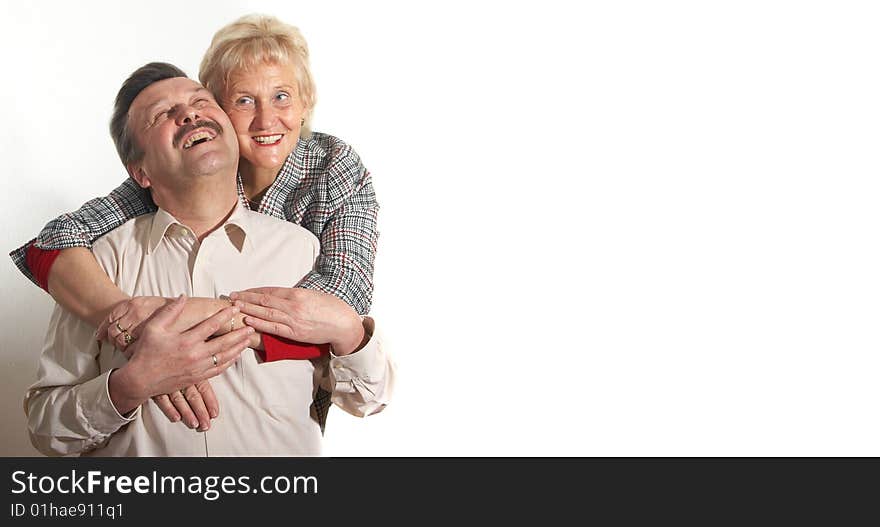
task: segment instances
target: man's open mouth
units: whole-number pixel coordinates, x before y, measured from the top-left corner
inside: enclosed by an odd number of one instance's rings
[[[202,119],[195,122],[181,126],[175,134],[172,143],[175,148],[178,148],[181,144],[183,149],[188,149],[199,144],[210,141],[222,134],[222,130],[219,124],[213,121],[206,119]]]
[[[211,141],[217,136],[213,131],[209,130],[199,130],[189,136],[184,143],[183,149],[188,149],[199,144]]]
[[[274,135],[253,136],[254,141],[261,145],[265,146],[274,145],[280,142],[284,135],[285,134],[276,134]]]

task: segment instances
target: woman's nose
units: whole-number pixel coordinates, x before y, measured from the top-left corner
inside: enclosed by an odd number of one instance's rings
[[[253,124],[256,130],[270,130],[275,124],[277,115],[274,109],[270,106],[258,106],[255,112]]]

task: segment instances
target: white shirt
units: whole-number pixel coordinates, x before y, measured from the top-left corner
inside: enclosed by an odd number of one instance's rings
[[[181,422],[171,423],[154,402],[147,402],[126,417],[118,413],[109,398],[108,380],[111,369],[121,367],[127,360],[119,350],[96,342],[93,328],[58,305],[51,318],[35,384],[31,386],[24,400],[31,440],[36,448],[47,455],[138,456],[236,456],[319,455],[321,450],[321,426],[309,413],[317,386],[333,392],[332,402],[351,414],[363,416],[381,411],[390,399],[393,383],[393,364],[384,353],[378,336],[372,336],[364,348],[347,356],[263,362],[254,350],[246,349],[231,367],[210,381],[222,409],[207,432],[195,432]],[[253,212],[237,204],[228,221],[199,242],[192,232],[164,210],[135,218],[97,241],[92,248],[97,260],[122,291],[130,295],[212,297],[258,286],[291,286],[310,271],[319,252],[319,242],[309,231],[295,224]],[[372,319],[366,318],[365,326],[372,331]]]

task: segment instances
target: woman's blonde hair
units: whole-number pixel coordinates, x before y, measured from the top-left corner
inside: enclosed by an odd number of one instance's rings
[[[298,85],[299,95],[306,109],[305,120],[300,133],[300,137],[307,138],[311,135],[311,118],[316,99],[315,88],[309,66],[309,53],[307,43],[298,29],[271,16],[252,14],[242,17],[217,31],[200,65],[199,78],[203,85],[212,92],[217,100],[221,101],[232,72],[251,69],[264,64],[290,65],[294,70]]]

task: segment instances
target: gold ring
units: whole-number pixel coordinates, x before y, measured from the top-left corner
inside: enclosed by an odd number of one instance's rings
[[[213,365],[216,366],[218,365],[218,361],[216,355],[217,354],[212,354]]]
[[[130,344],[134,339],[132,335],[126,330],[123,330],[123,340],[126,346]]]

